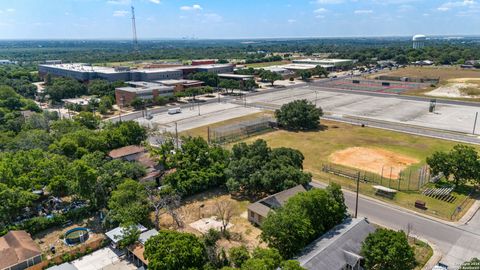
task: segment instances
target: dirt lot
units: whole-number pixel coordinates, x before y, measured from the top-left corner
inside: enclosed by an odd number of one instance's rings
[[[234,209],[234,215],[231,221],[231,226],[229,230],[232,236],[230,240],[223,239],[219,241],[219,245],[227,250],[232,247],[243,245],[252,250],[258,246],[265,246],[260,241],[259,237],[261,230],[250,223],[247,219],[247,208],[250,203],[249,201],[242,201],[234,199],[223,190],[219,190],[210,191],[191,197],[184,201],[179,211],[182,220],[185,225],[183,228],[177,228],[171,216],[165,213],[161,217],[161,227],[171,229],[193,233],[200,236],[202,233],[189,225],[200,220],[217,216],[216,203],[220,201],[229,201],[232,205]]]
[[[419,162],[419,160],[411,157],[382,149],[369,148],[363,147],[351,147],[333,153],[329,156],[329,160],[334,163],[359,169],[375,173],[381,175],[383,172],[383,176],[387,178],[398,179],[400,172],[411,165]]]
[[[67,227],[59,228],[52,228],[42,232],[38,234],[33,237],[35,241],[40,247],[43,252],[49,256],[53,255],[50,251],[50,246],[55,246],[56,254],[62,254],[76,249],[79,245],[69,246],[64,243],[63,237],[68,230],[79,227],[83,227],[89,229],[89,237],[87,241],[80,245],[85,245],[105,238],[105,237],[100,231],[101,226],[98,218],[92,218],[86,219],[81,222],[71,225]]]
[[[442,97],[465,98],[480,98],[480,78],[459,78],[453,79],[448,80],[441,86],[429,92],[425,93],[425,95],[432,96]]]

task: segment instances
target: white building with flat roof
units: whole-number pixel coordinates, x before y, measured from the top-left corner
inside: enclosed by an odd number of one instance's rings
[[[297,64],[302,64],[319,65],[326,68],[330,68],[332,67],[334,68],[349,65],[355,64],[355,60],[349,59],[319,59],[313,58],[315,59],[306,58],[308,59],[298,59],[292,60],[292,63]]]

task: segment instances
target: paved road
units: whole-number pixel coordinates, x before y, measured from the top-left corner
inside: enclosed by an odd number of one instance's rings
[[[442,252],[445,255],[441,261],[450,266],[449,269],[458,269],[458,266],[466,260],[480,256],[480,231],[478,231],[476,226],[480,224],[480,217],[478,214],[474,216],[475,226],[460,226],[456,227],[452,226],[414,214],[405,210],[401,210],[386,204],[361,196],[359,199],[359,206],[358,215],[366,217],[374,223],[394,229],[407,231],[409,224],[413,235],[417,235],[435,244]],[[346,204],[352,213],[355,208],[355,193],[343,190]],[[325,183],[313,182],[313,185],[317,187],[325,187]]]

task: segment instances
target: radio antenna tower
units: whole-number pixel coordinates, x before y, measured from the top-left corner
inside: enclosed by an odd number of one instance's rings
[[[132,23],[133,41],[133,46],[134,52],[138,53],[139,51],[137,35],[136,27],[135,10],[133,5],[131,6],[132,18]]]

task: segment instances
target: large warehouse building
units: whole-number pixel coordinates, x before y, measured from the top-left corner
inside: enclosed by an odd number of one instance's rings
[[[185,78],[188,74],[198,72],[227,73],[233,73],[233,65],[229,64],[214,64],[191,66],[184,66],[164,68],[138,69],[131,69],[127,67],[109,67],[93,66],[88,64],[76,63],[74,64],[47,64],[39,65],[39,74],[43,79],[49,74],[55,77],[67,77],[76,79],[83,82],[97,79],[101,79],[113,82],[114,81],[151,81],[164,80],[181,79]]]
[[[328,69],[331,68],[339,68],[343,66],[351,65],[355,63],[355,60],[349,59],[297,59],[292,61],[292,63],[297,64],[318,65],[322,66]]]

